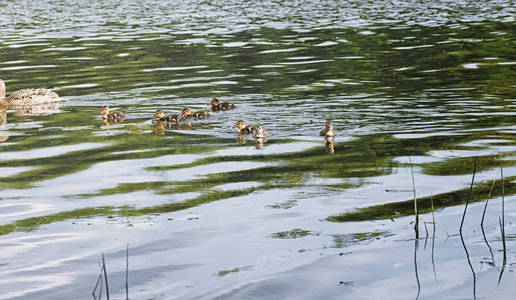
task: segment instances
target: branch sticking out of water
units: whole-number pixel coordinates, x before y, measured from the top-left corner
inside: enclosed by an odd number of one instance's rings
[[[104,254],[102,252],[102,263],[103,267],[102,267],[104,271],[104,276],[106,288],[106,295],[108,300],[110,299],[109,292],[109,287],[108,283],[107,272],[105,262]]]
[[[502,268],[501,268],[499,277],[498,282],[498,286],[500,283],[505,269],[506,263],[506,248],[505,237],[505,233],[501,218],[499,216],[499,223],[501,232],[503,247],[503,259]]]
[[[504,209],[504,178],[502,162],[500,160],[500,168],[501,176],[502,190],[501,188],[502,194],[502,214],[501,218],[503,230],[503,235],[504,247],[504,251],[505,249],[505,221],[504,214],[505,216]],[[505,258],[504,256],[504,260],[505,262]],[[505,254],[505,251],[504,252]]]
[[[434,209],[433,196],[431,195],[430,199],[431,201],[432,219],[433,228],[432,241],[432,250],[431,254],[432,264],[434,276],[434,280],[437,281],[436,271],[435,264],[434,254],[435,246],[434,248],[435,242],[436,227]]]
[[[476,299],[476,274],[472,265],[471,262],[470,258],[469,253],[466,246],[462,232],[461,230],[459,234],[460,235],[461,241],[466,255],[467,261],[472,273],[473,279],[473,298]]]
[[[413,167],[411,157],[409,156],[410,167],[412,180],[413,191],[414,203],[415,223],[414,228],[416,236],[415,235],[416,240],[419,239],[419,220],[418,211],[416,194],[415,181],[413,170]]]
[[[485,204],[483,211],[482,217],[480,225],[481,225],[481,229],[484,241],[488,248],[491,255],[492,260],[493,264],[495,264],[495,260],[493,252],[491,247],[489,243],[488,242],[485,232],[484,225],[485,216],[490,197],[496,181],[496,178],[494,178],[487,198]]]
[[[474,164],[474,168],[473,173],[469,194],[467,201],[464,207],[464,211],[462,217],[461,223],[460,225],[459,232],[462,233],[463,224],[464,224],[465,217],[469,203],[471,199],[474,182],[476,171],[478,158],[475,158]]]
[[[96,294],[95,294],[97,289],[99,286],[100,283],[99,296],[99,300],[101,299],[102,289],[102,280],[103,270],[104,266],[102,264],[101,267],[98,278],[94,287],[93,292],[92,290],[92,295],[94,299],[97,299]]]
[[[126,290],[126,300],[130,299],[129,298],[128,279],[129,261],[129,243],[127,243],[126,252],[126,274],[125,272],[126,278],[125,277],[126,281],[125,288]]]
[[[414,266],[415,276],[417,284],[417,293],[416,300],[419,299],[421,289],[421,285],[419,277],[418,270],[417,255],[418,245],[419,241],[417,237],[414,240]],[[416,237],[417,235],[417,230],[416,232]]]

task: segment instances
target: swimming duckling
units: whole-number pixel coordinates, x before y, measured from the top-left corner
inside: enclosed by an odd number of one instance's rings
[[[156,131],[155,129],[155,134],[160,135],[164,135],[165,133],[165,129],[164,122],[158,119],[159,120],[155,120],[157,121],[152,123],[154,124]]]
[[[334,154],[335,150],[334,149],[334,143],[333,145],[334,137],[332,136],[327,136],[325,137],[326,141],[325,148],[327,153],[330,154]]]
[[[192,112],[190,108],[187,107],[182,110],[182,115],[183,119],[188,119],[189,117],[193,117],[198,120],[199,119],[204,119],[209,117],[211,115],[206,111],[202,110],[200,111]]]
[[[256,129],[257,127],[253,125],[247,125],[245,121],[241,120],[240,120],[236,122],[236,124],[232,127],[234,128],[236,127],[239,134],[243,135],[252,134],[254,135],[256,133]]]
[[[224,102],[220,103],[220,102],[217,98],[213,98],[210,103],[211,107],[211,110],[215,112],[218,111],[223,111],[233,109],[237,106],[236,105],[232,103],[228,102]]]
[[[257,125],[254,133],[254,137],[258,139],[259,138],[261,138],[262,139],[270,136],[268,132],[263,129],[262,125]]]
[[[115,111],[110,111],[109,107],[107,106],[103,106],[101,112],[102,116],[104,120],[113,121],[119,121],[125,117],[125,114],[121,112]]]
[[[170,115],[165,116],[164,112],[161,110],[159,110],[155,112],[155,120],[160,121],[169,122],[173,122],[178,123],[181,119],[181,117],[180,116],[176,114]]]
[[[320,136],[333,137],[336,135],[336,131],[333,128],[333,124],[331,121],[327,121],[323,130],[321,130],[319,134]]]
[[[25,89],[13,92],[9,97],[6,97],[6,89],[5,82],[0,79],[0,105],[6,105],[11,107],[16,106],[26,106],[54,102],[64,101],[65,99],[59,97],[58,94],[49,89],[40,88],[38,89]]]

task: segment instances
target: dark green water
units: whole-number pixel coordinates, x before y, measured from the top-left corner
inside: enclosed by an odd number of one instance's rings
[[[408,1],[401,3],[389,1],[270,1],[241,3],[236,1],[191,1],[181,4],[164,1],[6,1],[0,5],[0,73],[9,93],[22,88],[52,87],[68,101],[55,106],[0,110],[0,299],[89,299],[98,276],[100,255],[105,253],[111,298],[125,299],[125,248],[129,244],[129,294],[131,299],[274,299],[397,299],[433,299],[510,298],[514,291],[514,218],[516,214],[516,129],[515,14],[513,1],[472,1],[456,2]],[[212,97],[236,103],[238,109],[213,114],[209,119],[176,126],[155,127],[151,120],[156,109],[177,113],[185,106],[206,110]],[[239,119],[262,124],[272,136],[261,145],[251,137],[239,140],[232,126]],[[128,114],[121,124],[104,124],[99,113],[103,104]],[[328,146],[318,133],[330,118],[338,131],[334,143]],[[419,240],[415,240],[412,166],[420,214]],[[499,226],[503,196],[506,240],[506,263]],[[457,235],[465,202],[471,198],[462,236]],[[486,200],[490,200],[482,233],[480,224]],[[475,185],[469,194],[476,159]],[[503,168],[504,184],[502,188],[500,164]]]

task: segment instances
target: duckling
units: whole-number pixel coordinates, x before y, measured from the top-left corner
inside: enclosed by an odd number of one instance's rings
[[[159,121],[172,122],[178,123],[181,119],[181,117],[180,116],[176,114],[170,115],[165,116],[164,112],[161,110],[159,110],[155,112],[155,120]]]
[[[333,145],[334,137],[332,136],[326,136],[325,139],[326,139],[326,143],[325,148],[327,153],[330,154],[334,154],[335,150],[334,149],[334,143]]]
[[[236,124],[232,127],[234,128],[236,127],[239,134],[243,135],[252,134],[254,135],[256,132],[256,126],[252,125],[247,125],[245,121],[241,120],[240,120],[236,122]]]
[[[40,89],[25,89],[13,92],[9,97],[6,97],[6,89],[5,82],[0,79],[0,105],[6,105],[10,107],[23,106],[27,106],[40,104],[54,102],[65,101],[65,99],[59,97],[59,95],[50,89],[38,88]]]
[[[110,111],[109,107],[107,106],[103,106],[101,112],[102,116],[104,120],[114,121],[118,121],[124,118],[125,116],[125,114],[121,112],[115,111]]]
[[[204,119],[209,117],[210,116],[209,112],[202,110],[201,111],[197,111],[192,114],[193,117],[197,119]]]
[[[214,112],[219,111],[223,111],[233,109],[237,106],[236,105],[232,103],[228,102],[224,102],[220,103],[220,102],[217,98],[213,98],[210,103],[211,107],[211,110]]]
[[[155,134],[160,135],[164,135],[165,133],[165,129],[164,122],[158,119],[159,120],[155,120],[157,121],[152,123],[154,124],[156,131],[155,129]]]
[[[321,130],[319,134],[320,136],[333,137],[336,135],[336,131],[333,128],[333,124],[331,121],[327,121],[323,130]]]
[[[202,110],[200,111],[192,112],[190,108],[187,107],[182,110],[182,115],[183,119],[188,119],[189,117],[193,117],[198,120],[199,119],[204,119],[209,117],[211,115],[206,111]]]
[[[257,125],[254,133],[254,137],[258,139],[258,138],[262,139],[270,136],[268,132],[263,129],[262,125]]]

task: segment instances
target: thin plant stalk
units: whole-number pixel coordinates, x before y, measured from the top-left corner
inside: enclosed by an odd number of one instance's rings
[[[475,175],[476,175],[477,161],[478,159],[476,158],[474,162],[474,167],[472,179],[468,198],[464,207],[464,211],[462,216],[459,232],[462,232],[462,230],[466,214],[468,206],[472,196],[472,191],[474,183]]]
[[[96,283],[92,292],[92,295],[94,299],[98,299],[97,298],[95,294],[95,293],[100,284],[99,300],[100,300],[102,288],[102,282],[103,266],[101,265],[100,271]]]
[[[419,242],[418,238],[415,238],[414,241],[415,241],[414,248],[414,268],[417,285],[417,293],[416,300],[419,299],[421,289],[421,285],[418,272],[417,255],[418,244]]]
[[[473,277],[473,299],[476,299],[476,274],[472,265],[471,262],[470,258],[469,253],[466,246],[462,232],[460,232],[460,236],[463,247],[466,254],[467,261],[472,273]]]
[[[434,207],[433,198],[432,195],[430,199],[431,201],[432,219],[433,228],[432,241],[432,246],[431,257],[433,270],[434,276],[434,280],[437,281],[435,263],[434,257],[435,243],[436,225],[435,220]]]
[[[500,160],[500,170],[501,174],[502,192],[502,215],[501,219],[503,228],[503,232],[505,232],[505,226],[504,209],[504,177],[502,163]]]
[[[409,156],[410,167],[412,180],[413,192],[414,202],[415,222],[414,228],[416,236],[415,235],[416,240],[419,239],[419,221],[418,210],[416,194],[415,181],[413,170],[413,167],[411,157]]]
[[[485,216],[487,210],[488,202],[489,204],[489,199],[491,196],[492,190],[493,190],[496,179],[494,178],[487,198],[485,204],[483,211],[482,217],[480,225],[481,225],[481,229],[484,241],[486,244],[488,248],[491,255],[492,260],[493,264],[495,264],[495,260],[493,252],[491,247],[489,243],[488,242],[485,232],[484,226]]]
[[[505,240],[505,236],[504,227],[503,227],[501,218],[499,216],[499,223],[501,232],[503,247],[503,261],[502,266],[498,280],[498,286],[500,283],[505,269],[506,263],[506,255]]]
[[[109,293],[109,289],[107,273],[105,262],[105,258],[103,252],[102,254],[102,261],[104,273],[104,276],[106,288],[106,295],[108,300],[110,299]]]
[[[126,281],[125,288],[126,292],[126,300],[130,299],[129,298],[129,294],[128,279],[129,261],[129,244],[127,244],[126,251],[126,274],[125,272],[126,278],[125,277]]]
[[[503,264],[505,267],[506,261],[506,244],[505,233],[505,229],[504,214],[505,216],[504,209],[504,178],[503,171],[502,162],[500,162],[501,179],[502,187],[502,209],[501,224],[501,228],[503,247],[503,255],[504,253],[503,260]]]

